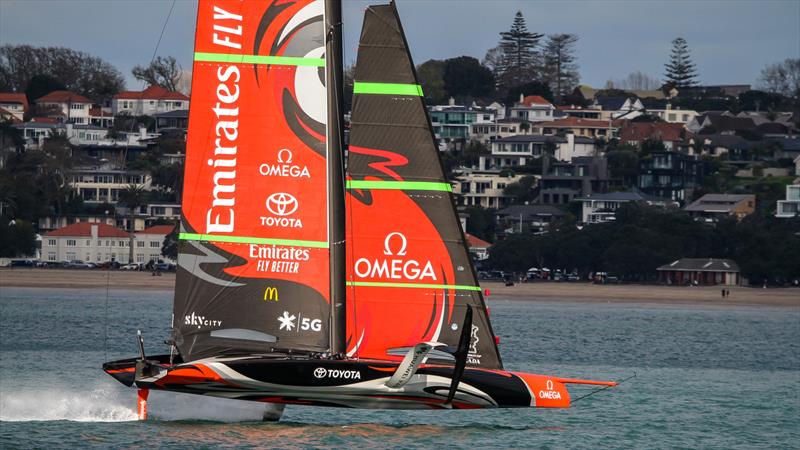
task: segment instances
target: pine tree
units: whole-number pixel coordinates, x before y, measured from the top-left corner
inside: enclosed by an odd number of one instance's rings
[[[556,34],[548,36],[543,50],[544,60],[544,77],[547,81],[555,95],[556,99],[560,104],[561,98],[564,94],[570,92],[578,84],[579,78],[575,61],[575,44],[578,40],[578,36],[571,34]]]
[[[679,88],[684,87],[690,87],[696,85],[697,72],[695,66],[691,61],[689,48],[685,39],[679,37],[672,41],[672,48],[669,63],[665,64],[666,70],[665,77],[665,81]]]
[[[536,68],[538,56],[537,51],[538,41],[544,35],[528,31],[522,14],[519,10],[509,31],[500,33],[501,38],[499,44],[502,50],[501,67],[501,87],[508,88],[516,86],[532,80],[536,78]]]

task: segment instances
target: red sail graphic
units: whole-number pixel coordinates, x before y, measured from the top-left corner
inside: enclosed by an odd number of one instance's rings
[[[347,314],[348,356],[387,360],[403,358],[402,350],[425,341],[436,341],[457,346],[468,304],[474,311],[467,364],[488,368],[502,368],[490,323],[455,210],[450,186],[444,176],[416,76],[394,3],[366,8],[356,68],[348,163],[347,229],[348,233]]]
[[[276,336],[281,348],[326,349],[329,293],[326,198],[327,176],[325,151],[326,119],[323,0],[272,1],[206,0],[199,4],[183,200],[184,219],[175,306],[175,326],[179,335],[178,345],[184,358],[240,348],[238,342],[213,339],[213,330],[248,329]],[[315,325],[302,328],[302,318]]]

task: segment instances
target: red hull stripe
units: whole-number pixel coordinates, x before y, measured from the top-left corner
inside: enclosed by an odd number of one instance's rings
[[[405,288],[418,288],[437,289],[460,290],[479,291],[482,289],[478,286],[459,285],[439,284],[411,283],[379,282],[353,281],[348,281],[347,286],[374,287],[382,287]]]
[[[452,187],[449,183],[431,182],[397,181],[377,181],[355,180],[348,180],[345,186],[349,189],[365,189],[388,190],[407,190],[430,191],[435,191],[452,192]]]
[[[328,243],[323,241],[313,241],[285,239],[263,238],[239,236],[217,235],[189,233],[180,233],[179,237],[183,240],[232,243],[253,244],[260,244],[277,245],[301,247],[318,248],[328,248]]]
[[[233,54],[196,52],[194,55],[194,61],[207,62],[253,64],[276,65],[299,66],[308,66],[325,67],[325,58],[319,58],[296,57],[286,56],[255,55],[247,54]]]

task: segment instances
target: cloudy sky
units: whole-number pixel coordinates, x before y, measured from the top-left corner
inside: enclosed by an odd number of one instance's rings
[[[670,41],[679,35],[688,41],[702,82],[708,84],[737,83],[756,83],[761,69],[767,64],[790,58],[800,58],[800,0],[636,1],[440,0],[396,0],[415,62],[466,55],[482,59],[487,49],[497,45],[498,33],[509,29],[516,11],[523,11],[529,30],[544,33],[574,33],[580,37],[577,53],[583,83],[600,87],[609,79],[620,79],[636,69],[660,79],[670,48]],[[133,65],[149,63],[172,3],[168,0],[0,0],[0,44],[20,44],[65,46],[101,57],[112,63],[127,76],[129,88],[139,87],[129,74]],[[174,55],[186,69],[191,66],[191,60],[196,9],[194,0],[177,0],[158,50],[158,55]],[[344,0],[345,52],[348,61],[355,57],[363,10],[372,1]]]

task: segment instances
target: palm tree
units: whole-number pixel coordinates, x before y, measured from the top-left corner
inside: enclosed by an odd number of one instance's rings
[[[119,202],[125,205],[129,211],[129,230],[130,234],[129,247],[129,259],[128,263],[134,263],[134,250],[135,212],[137,208],[146,203],[148,192],[141,187],[133,184],[130,184],[120,193]]]

